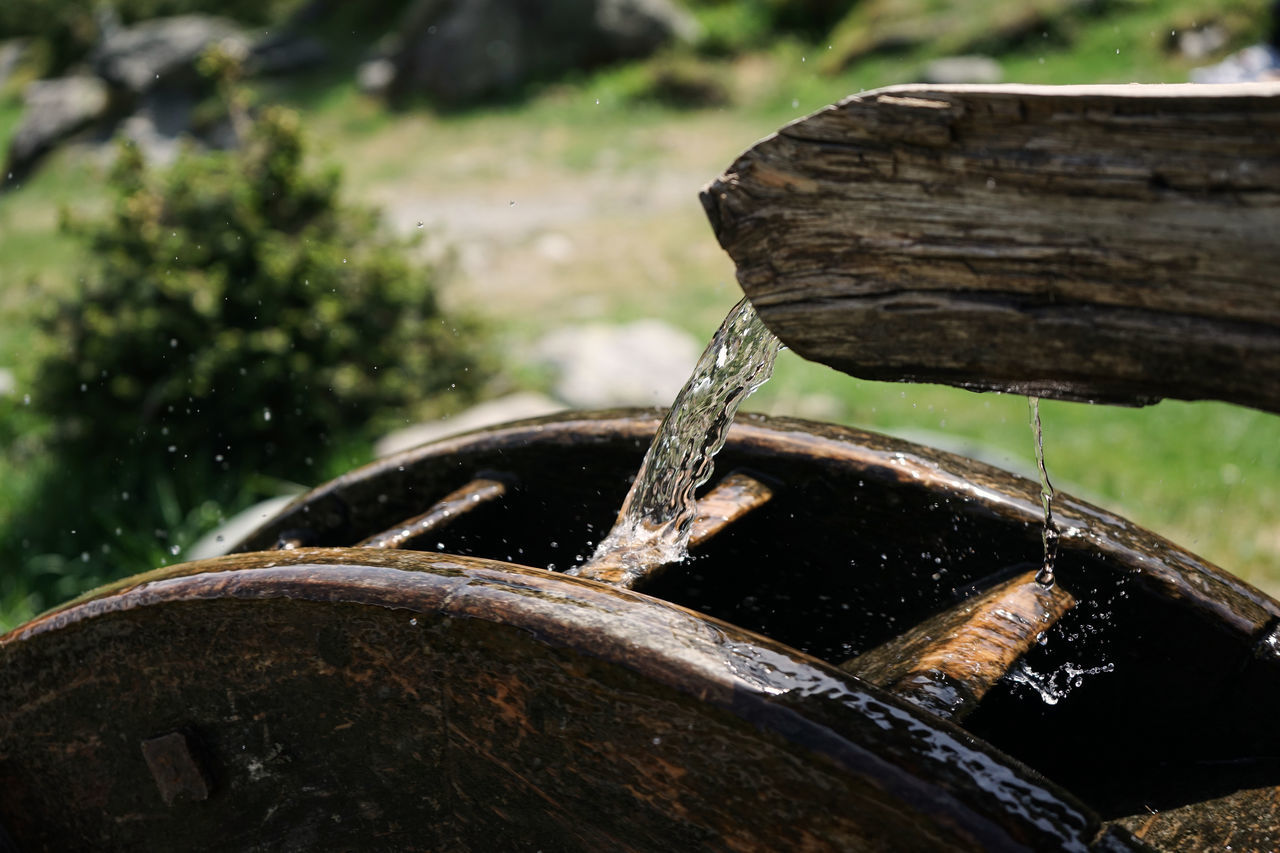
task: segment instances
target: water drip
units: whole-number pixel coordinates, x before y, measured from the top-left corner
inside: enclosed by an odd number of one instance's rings
[[[1040,498],[1043,514],[1042,530],[1043,560],[1042,566],[1036,576],[1036,581],[1046,587],[1052,587],[1055,581],[1055,567],[1060,535],[1052,516],[1052,503],[1054,491],[1047,472],[1044,456],[1042,427],[1039,409],[1039,397],[1030,396],[1028,400],[1031,426],[1034,438],[1035,454],[1040,483]]]

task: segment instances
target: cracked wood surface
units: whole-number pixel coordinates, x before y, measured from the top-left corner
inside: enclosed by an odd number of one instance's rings
[[[1163,397],[1224,400],[1280,412],[1280,120],[1280,84],[1232,86],[1174,85],[1078,86],[898,86],[857,95],[791,124],[749,149],[701,195],[717,237],[737,266],[738,280],[768,326],[801,355],[863,378],[941,383],[1070,399],[1145,405]]]

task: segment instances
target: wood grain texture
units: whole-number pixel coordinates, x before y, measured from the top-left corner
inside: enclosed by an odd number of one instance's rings
[[[1085,850],[1099,826],[1090,811],[1033,772],[939,720],[777,643],[650,597],[540,570],[480,560],[393,549],[301,549],[234,556],[158,570],[72,603],[0,638],[0,819],[24,851],[119,850],[189,850],[833,850]],[[164,798],[138,745],[179,729],[210,770],[210,796]]]
[[[841,668],[948,719],[960,720],[973,711],[986,693],[1009,671],[1019,658],[1075,604],[1075,599],[1059,585],[1046,588],[1035,581],[1035,570],[1016,577],[923,622],[893,640],[841,664]]]
[[[799,354],[864,378],[937,383],[1069,399],[1142,404],[1164,397],[1220,399],[1280,412],[1280,84],[1236,86],[898,86],[854,96],[783,128],[750,149],[703,191],[702,200],[718,239],[737,265],[738,280],[768,326]]]
[[[1280,848],[1280,787],[1268,787],[1244,790],[1207,802],[1165,811],[1122,818],[1115,821],[1114,825],[1131,831],[1134,836],[1156,849],[1165,850],[1202,851],[1232,850],[1239,851],[1274,851]]]

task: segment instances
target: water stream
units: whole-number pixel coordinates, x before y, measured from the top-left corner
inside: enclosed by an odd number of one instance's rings
[[[1031,426],[1034,438],[1035,454],[1040,483],[1040,498],[1043,514],[1041,535],[1043,548],[1043,564],[1036,576],[1037,582],[1046,587],[1052,587],[1055,581],[1055,565],[1058,551],[1059,533],[1052,514],[1052,502],[1054,495],[1054,490],[1048,476],[1044,458],[1043,433],[1039,409],[1039,398],[1032,396],[1028,400]]]
[[[576,575],[599,565],[619,565],[638,576],[646,567],[677,562],[686,557],[689,536],[696,513],[695,490],[711,477],[714,455],[720,450],[741,402],[769,378],[781,344],[759,318],[749,301],[745,298],[735,306],[711,340],[659,428],[610,533],[600,542],[588,563],[567,572]]]

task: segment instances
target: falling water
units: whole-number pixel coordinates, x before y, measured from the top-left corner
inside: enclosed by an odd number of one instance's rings
[[[1028,397],[1031,427],[1033,432],[1036,458],[1040,482],[1040,500],[1043,512],[1043,519],[1041,535],[1043,547],[1043,564],[1036,576],[1037,582],[1046,587],[1052,587],[1055,581],[1054,568],[1058,551],[1059,534],[1052,515],[1052,502],[1054,491],[1045,466],[1043,444],[1043,435],[1039,407],[1039,397]]]
[[[770,377],[781,342],[762,324],[750,302],[744,298],[728,315],[702,355],[657,432],[613,527],[587,563],[568,572],[576,575],[599,565],[620,564],[628,573],[639,574],[647,567],[677,562],[687,556],[687,544],[696,513],[695,490],[711,477],[714,455],[721,449],[740,403]]]

